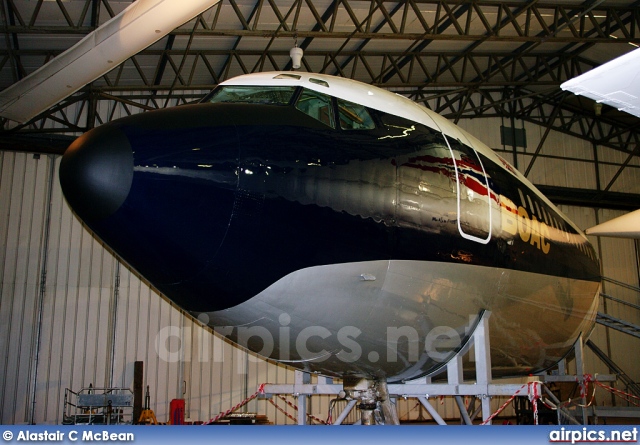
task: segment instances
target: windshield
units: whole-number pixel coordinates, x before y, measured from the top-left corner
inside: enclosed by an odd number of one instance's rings
[[[295,91],[296,87],[292,86],[224,86],[215,91],[208,100],[212,103],[228,102],[233,103],[250,103],[263,104],[288,105]]]

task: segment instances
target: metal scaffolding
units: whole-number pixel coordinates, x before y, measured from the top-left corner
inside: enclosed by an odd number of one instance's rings
[[[402,383],[387,384],[363,379],[352,382],[346,381],[342,384],[333,383],[330,379],[318,377],[318,383],[312,384],[310,374],[296,370],[296,380],[294,384],[267,384],[262,387],[262,398],[280,394],[295,395],[298,399],[298,424],[307,424],[307,403],[309,398],[315,395],[331,395],[341,397],[347,400],[347,405],[332,424],[340,425],[357,404],[362,411],[382,410],[385,398],[383,391],[387,393],[391,403],[399,397],[417,399],[437,424],[446,425],[445,421],[429,402],[430,398],[443,396],[454,398],[459,409],[461,418],[467,426],[474,423],[490,424],[494,416],[507,406],[515,397],[526,397],[534,403],[542,397],[543,390],[550,397],[561,415],[576,424],[580,423],[543,384],[553,382],[577,382],[581,385],[585,384],[581,336],[575,344],[577,375],[567,375],[564,360],[560,363],[558,371],[552,375],[542,374],[529,377],[525,383],[501,383],[492,379],[491,370],[490,344],[488,324],[490,312],[486,311],[482,316],[469,341],[445,367],[446,382],[434,383],[431,376]],[[462,362],[464,356],[471,351],[472,347],[475,361],[475,378],[471,381],[464,381]],[[491,412],[491,397],[511,397],[497,412]],[[464,397],[472,397],[480,401],[479,407],[469,412],[464,403]],[[598,375],[598,381],[615,381],[616,375]],[[585,407],[579,415],[583,423],[587,421],[589,413]],[[381,416],[381,420],[374,423],[395,423],[388,421],[387,416]],[[371,393],[378,406],[368,406],[371,402]],[[475,417],[481,413],[481,421],[476,421]],[[361,422],[368,423],[363,415]],[[582,405],[587,405],[583,396]]]

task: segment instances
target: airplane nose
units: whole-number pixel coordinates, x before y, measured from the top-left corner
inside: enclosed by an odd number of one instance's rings
[[[133,154],[131,146],[125,134],[117,126],[106,124],[86,133],[74,141],[66,151],[61,162],[59,175],[63,193],[73,210],[85,221],[97,221],[107,218],[119,209],[129,194],[133,177]]]

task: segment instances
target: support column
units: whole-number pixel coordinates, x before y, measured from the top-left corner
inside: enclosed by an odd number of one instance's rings
[[[585,375],[584,368],[584,362],[583,339],[581,334],[576,341],[574,346],[576,361],[576,372],[581,388],[581,393],[583,394],[581,398],[581,402],[582,420],[584,425],[588,425],[588,413],[586,405],[586,393],[587,387],[585,386],[584,375]]]
[[[353,400],[350,400],[345,408],[332,425],[341,425],[341,424],[346,418],[352,410],[354,406],[359,402],[355,399],[351,399]]]
[[[462,357],[458,354],[447,363],[447,379],[449,385],[457,385],[461,384],[463,380]]]
[[[457,395],[454,397],[459,409],[460,413],[465,425],[472,425],[472,422],[470,418],[465,405],[464,406],[464,401],[462,396]]]
[[[391,397],[388,390],[387,382],[384,380],[380,380],[376,382],[376,386],[378,399],[380,406],[384,419],[385,424],[398,425],[400,424],[396,405],[392,402]]]
[[[482,415],[483,421],[486,421],[491,414],[491,407],[488,386],[492,380],[491,367],[490,347],[489,324],[489,318],[491,314],[489,311],[485,311],[482,316],[474,334],[476,378],[477,385],[483,389],[481,402],[482,406]]]
[[[458,354],[447,363],[447,379],[449,385],[453,385],[457,388],[463,381],[462,354]],[[464,402],[462,397],[458,395],[453,395],[458,406],[460,413],[462,419],[467,426],[472,424],[465,407]]]
[[[446,425],[446,423],[439,414],[436,410],[429,402],[426,397],[422,396],[418,396],[420,397],[417,397],[420,402],[438,425]]]
[[[297,417],[297,421],[298,425],[307,425],[307,408],[308,396],[303,394],[299,394],[297,402],[298,406]],[[296,370],[295,373],[295,385],[300,385],[307,384],[311,382],[311,375],[302,371]]]
[[[566,368],[566,359],[562,359],[559,363],[558,361],[558,375],[565,376],[563,375],[567,375]]]

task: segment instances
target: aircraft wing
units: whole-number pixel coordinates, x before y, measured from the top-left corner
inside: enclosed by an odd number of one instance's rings
[[[582,95],[590,98],[600,103],[606,104],[636,116],[640,118],[640,49],[636,49],[566,82],[561,85],[561,89],[570,91],[577,95]]]
[[[636,211],[629,213],[593,227],[586,230],[587,235],[605,236],[640,239],[640,210],[636,210]]]

